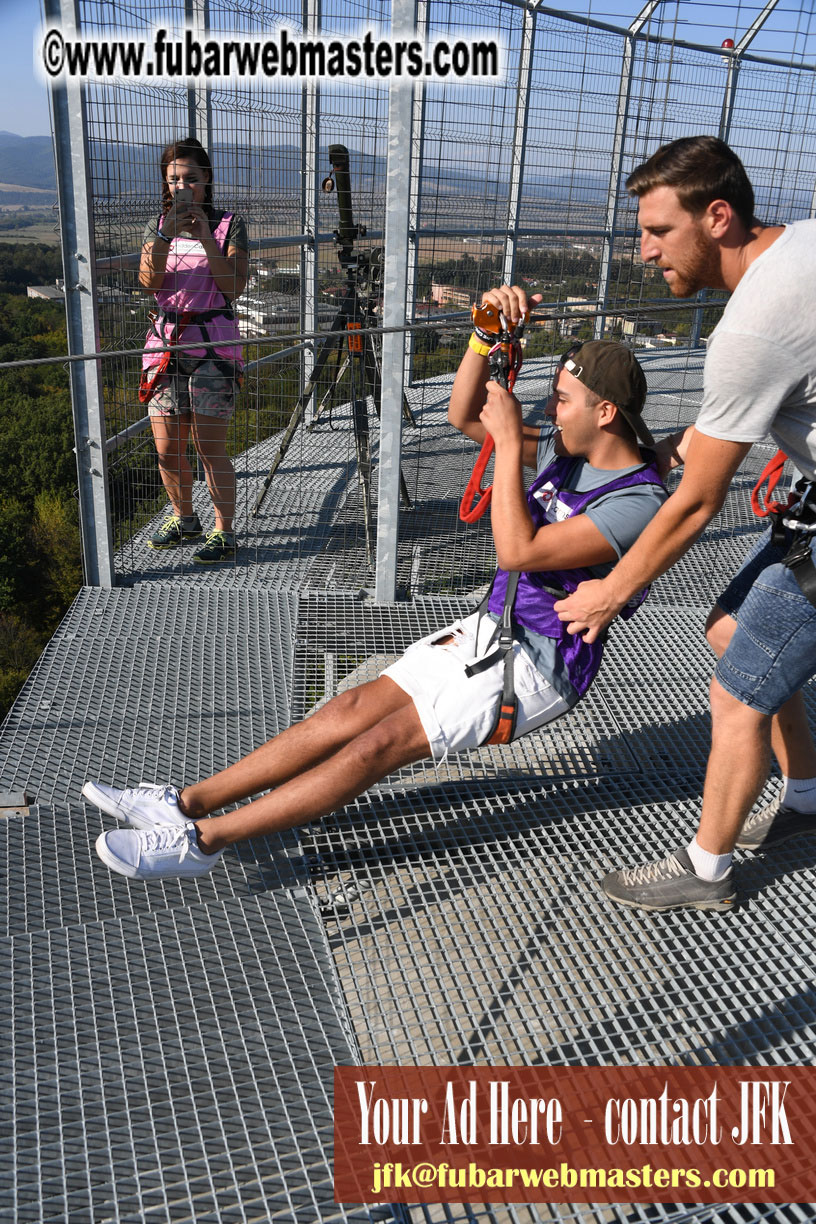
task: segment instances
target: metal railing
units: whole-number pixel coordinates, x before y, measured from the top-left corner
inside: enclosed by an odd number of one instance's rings
[[[636,213],[625,192],[625,177],[658,143],[698,131],[720,133],[739,151],[757,189],[759,214],[771,223],[813,213],[816,154],[813,65],[795,55],[755,53],[758,32],[773,25],[776,3],[769,3],[729,49],[681,40],[664,20],[665,0],[650,0],[626,29],[527,0],[488,0],[477,9],[463,0],[441,5],[432,0],[300,0],[274,4],[179,0],[169,11],[204,34],[236,29],[251,37],[283,23],[312,37],[345,35],[368,24],[435,37],[502,32],[506,48],[504,77],[484,84],[428,80],[390,91],[378,82],[342,86],[312,81],[288,92],[275,82],[86,86],[74,80],[53,93],[70,357],[98,353],[100,359],[70,362],[86,580],[108,586],[135,573],[122,530],[140,531],[162,499],[134,391],[147,305],[136,287],[135,266],[142,225],[157,212],[157,149],[174,134],[197,133],[214,155],[217,202],[246,215],[250,230],[257,317],[271,300],[272,283],[289,301],[276,334],[244,312],[248,378],[230,447],[261,463],[305,388],[338,299],[332,233],[337,222],[335,201],[319,192],[317,183],[328,168],[325,146],[339,139],[350,149],[355,217],[369,231],[357,246],[368,254],[382,241],[380,295],[382,408],[375,465],[376,535],[369,578],[379,600],[392,599],[398,589],[403,387],[418,388],[455,359],[439,339],[467,317],[449,309],[501,279],[523,278],[536,283],[550,304],[552,352],[579,311],[595,336],[621,334],[635,344],[641,318],[679,320],[691,347],[704,341],[704,300],[691,320],[687,306],[661,301],[637,254]],[[105,22],[91,0],[47,0],[47,18],[70,32],[102,36]],[[154,21],[154,6],[138,0],[116,19],[125,33],[144,36]],[[317,477],[311,469],[287,477],[307,501]],[[360,459],[353,446],[343,459],[350,473]]]

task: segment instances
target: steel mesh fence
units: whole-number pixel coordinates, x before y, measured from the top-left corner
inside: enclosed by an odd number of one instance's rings
[[[147,228],[160,218],[159,152],[168,140],[191,132],[201,137],[213,160],[213,205],[244,217],[249,235],[250,279],[236,303],[247,369],[226,443],[239,480],[236,521],[240,542],[231,580],[251,583],[247,568],[272,562],[280,517],[302,514],[303,530],[288,530],[291,550],[323,554],[309,581],[371,586],[376,568],[378,414],[375,366],[382,343],[385,218],[390,191],[408,194],[408,281],[405,305],[408,398],[402,427],[406,461],[400,529],[402,553],[416,535],[408,510],[419,509],[424,530],[453,536],[455,550],[469,551],[455,525],[455,500],[471,458],[464,443],[444,488],[423,489],[422,468],[444,423],[446,383],[460,360],[471,301],[492,284],[512,276],[545,298],[528,341],[528,358],[551,362],[573,337],[612,336],[647,353],[667,347],[676,354],[679,397],[697,358],[689,359],[719,318],[721,302],[678,303],[667,298],[661,276],[639,259],[635,203],[625,195],[625,176],[661,142],[695,131],[725,131],[756,184],[759,214],[766,220],[794,219],[812,212],[816,151],[812,114],[814,71],[801,55],[813,40],[807,6],[761,23],[737,63],[717,47],[682,42],[687,31],[708,39],[719,17],[697,5],[653,3],[618,28],[587,13],[495,0],[475,8],[462,0],[422,0],[412,5],[373,2],[197,4],[190,0],[163,9],[169,27],[189,19],[200,36],[268,37],[283,29],[328,40],[353,36],[368,28],[385,36],[408,16],[427,39],[501,36],[504,72],[487,82],[427,78],[415,89],[409,141],[388,165],[390,97],[387,83],[370,77],[346,84],[240,79],[193,85],[185,78],[84,87],[86,145],[70,154],[88,172],[95,251],[95,305],[102,375],[102,411],[107,463],[105,495],[113,529],[114,571],[119,578],[193,573],[189,550],[158,558],[146,548],[166,504],[149,421],[136,393],[153,296],[139,285],[139,255]],[[116,10],[95,0],[79,0],[80,29],[85,36],[147,35],[156,13],[144,0]],[[352,280],[374,334],[367,366],[344,363],[343,338],[324,346]],[[354,270],[338,256],[338,197],[318,190],[336,143],[349,148]],[[195,478],[194,501],[206,531],[213,521],[205,471],[187,443]],[[280,467],[257,506],[289,423],[294,428]],[[453,589],[473,587],[485,567],[466,564]],[[411,589],[417,554],[401,564],[401,590]],[[757,15],[747,10],[732,17],[738,37]],[[753,52],[777,51],[781,44],[792,56],[762,63]],[[313,388],[308,375],[323,360]]]

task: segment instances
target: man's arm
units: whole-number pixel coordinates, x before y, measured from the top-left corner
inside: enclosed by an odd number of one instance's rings
[[[695,430],[690,438],[682,480],[674,493],[665,503],[631,548],[606,578],[581,584],[575,593],[556,603],[555,609],[570,633],[582,635],[587,642],[593,642],[633,596],[674,564],[691,546],[722,506],[734,474],[752,444],[711,438]]]
[[[481,415],[482,422],[495,441],[496,453],[491,513],[491,521],[498,563],[502,569],[532,571],[572,568],[614,561],[617,555],[613,546],[587,515],[581,514],[562,521],[536,528],[527,505],[522,463],[524,445],[521,409],[518,401],[495,382],[489,382],[487,390],[487,400]]]

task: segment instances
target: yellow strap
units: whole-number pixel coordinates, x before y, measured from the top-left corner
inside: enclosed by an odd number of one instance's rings
[[[489,355],[490,350],[490,346],[484,343],[473,333],[470,338],[468,347],[481,356],[485,357]]]

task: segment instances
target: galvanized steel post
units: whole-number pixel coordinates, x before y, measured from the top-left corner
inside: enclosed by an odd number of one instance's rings
[[[317,238],[317,198],[319,123],[319,88],[316,78],[309,78],[302,88],[301,113],[301,148],[302,164],[301,187],[301,233],[309,236],[302,246],[300,256],[300,315],[301,333],[314,333],[317,329],[318,257]],[[304,38],[315,39],[319,37],[321,21],[321,0],[302,0],[302,21]],[[300,393],[303,393],[314,366],[315,347],[311,341],[303,351],[300,375]]]
[[[630,26],[624,43],[610,175],[608,189],[605,234],[603,240],[598,283],[598,312],[594,327],[594,339],[601,339],[604,333],[612,263],[618,216],[618,204],[622,174],[623,158],[628,122],[629,105],[634,59],[635,42],[643,26],[649,19],[662,0],[649,0]]]
[[[378,479],[375,597],[378,602],[394,601],[396,594],[398,536],[400,504],[400,471],[405,359],[405,342],[403,330],[383,334],[381,383],[382,387]],[[414,101],[412,85],[392,79],[389,94],[388,138],[383,275],[383,328],[403,328],[406,321],[406,304],[412,144],[411,133]],[[411,36],[416,28],[416,0],[394,0],[392,11],[392,37]]]
[[[94,263],[94,231],[84,87],[76,77],[69,77],[64,85],[53,85],[51,92],[56,149],[56,163],[65,294],[68,356],[99,351],[99,337],[96,277]],[[113,587],[115,581],[106,452],[106,434],[100,361],[77,361],[69,364],[79,492],[79,511],[84,581],[89,586]],[[77,0],[45,0],[47,24],[60,27],[66,40],[81,36]]]

